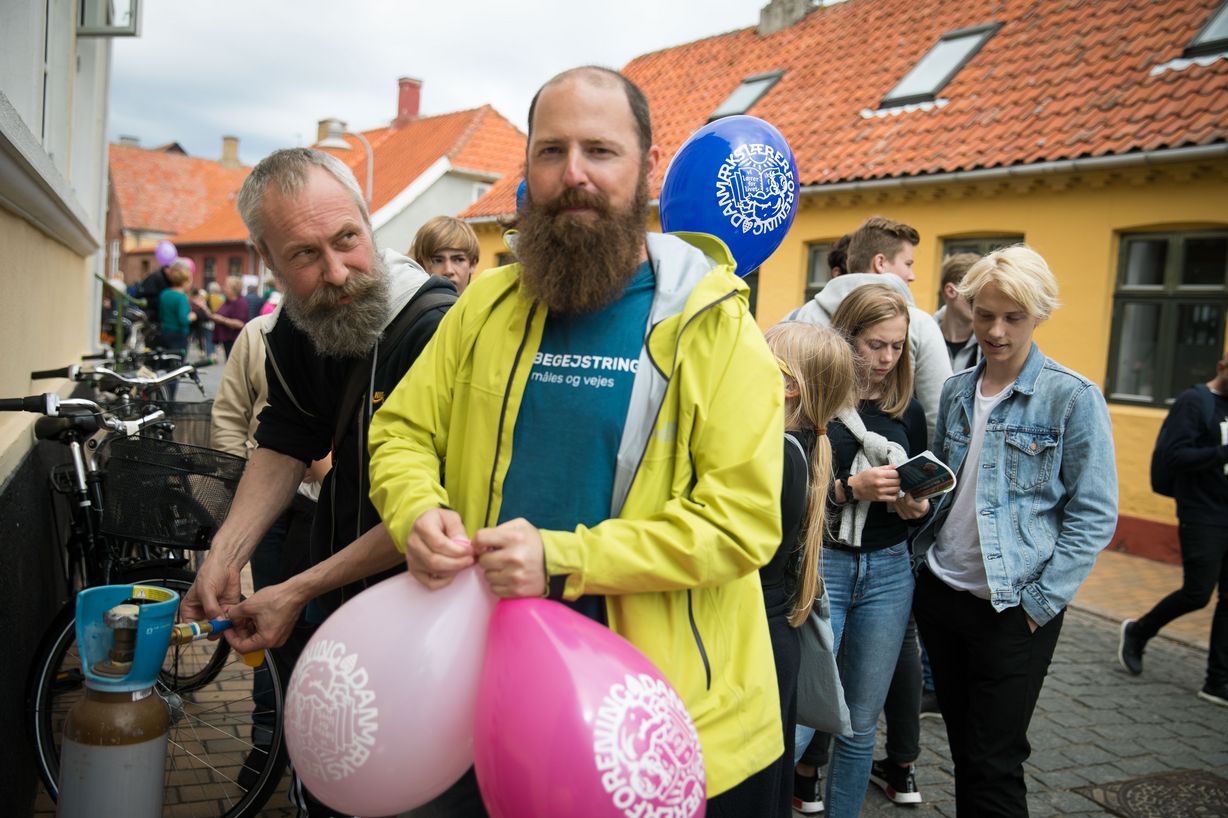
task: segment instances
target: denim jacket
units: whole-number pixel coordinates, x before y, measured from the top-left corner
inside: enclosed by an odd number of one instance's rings
[[[988,419],[980,460],[976,496],[977,520],[982,554],[994,609],[1000,611],[1018,605],[1039,625],[1044,625],[1066,607],[1094,565],[1097,554],[1109,543],[1116,527],[1118,492],[1111,423],[1104,398],[1094,383],[1048,358],[1033,344],[1022,371]],[[960,476],[970,441],[976,385],[986,365],[983,359],[975,368],[952,376],[943,386],[934,451]],[[917,554],[927,551],[950,509],[953,493],[946,494],[913,542]]]

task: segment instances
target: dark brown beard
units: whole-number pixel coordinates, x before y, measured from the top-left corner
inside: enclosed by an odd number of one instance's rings
[[[342,286],[321,282],[307,298],[298,298],[287,288],[283,295],[283,308],[292,322],[306,333],[320,355],[339,358],[364,356],[373,349],[387,321],[390,304],[388,270],[381,256],[376,252],[372,262],[372,269],[365,275],[351,273]],[[340,303],[343,297],[349,297],[348,303]]]
[[[603,194],[570,187],[552,201],[538,204],[530,201],[521,218],[514,250],[522,264],[522,280],[534,297],[544,303],[551,312],[577,314],[596,312],[619,298],[638,267],[643,251],[647,210],[647,175],[642,169],[635,196],[626,210],[614,210]],[[562,212],[573,207],[589,207],[597,212],[597,219],[576,218]]]

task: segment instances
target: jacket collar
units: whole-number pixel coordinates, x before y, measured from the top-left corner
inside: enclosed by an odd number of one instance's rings
[[[1030,395],[1035,393],[1037,380],[1044,368],[1046,358],[1036,343],[1032,342],[1028,356],[1022,369],[1010,388],[1014,392]],[[971,407],[971,401],[975,394],[976,385],[984,372],[986,365],[986,360],[982,357],[972,372],[964,387],[962,395],[967,400],[967,405]]]

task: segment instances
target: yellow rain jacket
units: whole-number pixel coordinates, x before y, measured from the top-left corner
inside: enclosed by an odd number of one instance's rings
[[[661,669],[685,702],[701,737],[709,797],[721,794],[778,759],[783,751],[776,676],[757,569],[769,561],[779,544],[783,419],[781,375],[747,306],[748,287],[734,275],[727,247],[709,236],[648,234],[648,255],[657,276],[647,339],[636,374],[618,456],[610,519],[590,528],[541,532],[552,586],[562,585],[566,600],[589,594],[605,595],[609,626],[634,644]],[[483,272],[447,314],[427,347],[375,416],[370,427],[372,501],[401,550],[421,513],[444,505],[458,511],[469,533],[497,524],[518,410],[542,333],[547,311],[520,287],[518,264]],[[559,418],[560,434],[576,431]]]

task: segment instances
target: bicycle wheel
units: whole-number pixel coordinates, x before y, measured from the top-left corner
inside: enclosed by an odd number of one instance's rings
[[[171,722],[166,769],[167,790],[163,818],[214,815],[237,818],[257,815],[281,782],[288,758],[282,734],[283,681],[270,651],[259,668],[252,668],[223,641],[203,641],[171,648],[155,688],[170,710]],[[52,799],[57,798],[60,751],[64,720],[73,704],[83,696],[83,678],[75,637],[75,606],[71,601],[62,609],[45,634],[32,664],[28,686],[28,718],[40,775]],[[170,588],[183,595],[195,579],[189,570],[137,570],[125,574],[117,583],[140,583]],[[264,687],[266,704],[256,705],[254,693],[257,683]]]

